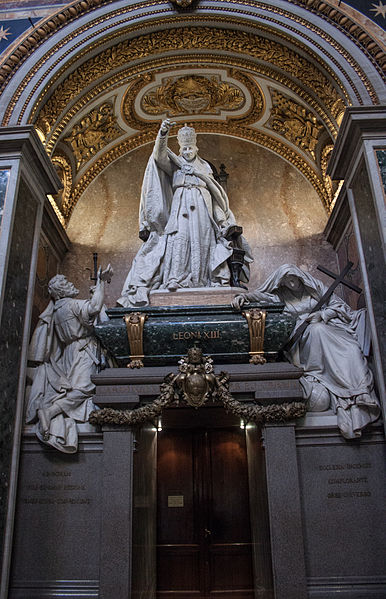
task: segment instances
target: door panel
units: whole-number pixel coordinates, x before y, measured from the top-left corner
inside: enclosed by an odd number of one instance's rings
[[[157,573],[157,594],[158,598],[190,599],[194,597],[201,599],[224,599],[237,590],[237,598],[253,599],[253,583],[249,513],[248,479],[244,430],[235,428],[205,430],[201,429],[168,430],[160,433],[158,443],[158,490],[157,543],[158,562]]]
[[[210,490],[208,519],[211,532],[211,541],[208,547],[210,557],[209,580],[209,596],[211,591],[216,591],[216,598],[219,591],[231,591],[238,590],[240,598],[250,596],[253,576],[252,571],[248,481],[245,441],[245,434],[243,430],[238,429],[226,430],[213,430],[208,435],[210,466],[210,475],[207,481]]]

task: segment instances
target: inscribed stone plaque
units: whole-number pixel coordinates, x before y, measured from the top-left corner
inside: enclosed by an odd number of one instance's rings
[[[96,581],[99,577],[101,487],[102,457],[102,444],[89,441],[85,444],[80,436],[80,445],[78,454],[67,455],[43,446],[37,440],[29,438],[23,446],[18,492],[11,587],[20,588],[21,583],[25,588],[25,596],[33,596],[28,594],[29,585],[34,588],[41,586],[41,591],[49,586],[55,586],[56,581],[72,581],[75,586],[81,581]]]
[[[298,448],[299,468],[305,539],[307,572],[308,577],[367,577],[372,579],[384,576],[384,540],[386,536],[386,522],[383,514],[385,495],[385,446],[382,442],[366,438],[359,441],[348,442],[340,439],[333,440],[326,437],[323,444],[319,438],[316,444],[304,444]]]

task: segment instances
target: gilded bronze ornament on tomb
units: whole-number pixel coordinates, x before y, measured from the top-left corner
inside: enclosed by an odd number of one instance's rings
[[[272,99],[272,105],[271,116],[268,124],[274,131],[282,135],[292,143],[308,153],[309,153],[315,161],[315,149],[317,145],[320,132],[323,128],[323,124],[319,124],[314,114],[298,103],[275,90],[273,90],[271,95]]]
[[[208,401],[221,403],[227,411],[232,413],[241,418],[247,423],[251,421],[262,425],[267,422],[282,422],[303,416],[306,412],[306,400],[281,403],[271,403],[267,405],[260,405],[256,403],[244,403],[233,398],[229,390],[229,374],[223,371],[218,375],[214,374],[213,361],[209,356],[203,356],[201,348],[195,347],[188,350],[188,355],[179,361],[179,373],[167,375],[160,387],[160,396],[152,402],[132,410],[120,410],[112,408],[105,408],[93,411],[90,415],[89,422],[94,425],[112,425],[123,426],[140,424],[158,417],[166,407],[178,404],[183,401],[196,408],[201,406]]]
[[[213,361],[210,357],[204,356],[201,349],[197,347],[189,348],[187,357],[182,358],[178,363],[179,374],[174,380],[174,384],[181,389],[183,399],[191,406],[197,408],[201,406],[208,400],[215,389],[216,385],[216,378],[214,374]]]
[[[250,349],[249,353],[250,357],[250,363],[255,364],[262,364],[266,363],[263,350],[264,344],[264,336],[266,316],[266,311],[258,309],[250,309],[242,312],[242,314],[246,319],[248,324],[250,340]]]
[[[192,74],[178,77],[169,77],[160,85],[150,90],[142,97],[141,106],[145,114],[156,115],[166,114],[171,117],[180,115],[203,114],[220,114],[220,110],[235,111],[242,107],[245,103],[245,97],[242,90],[231,84],[221,81],[219,76],[205,76]]]
[[[76,162],[76,166],[78,170],[89,160],[94,156],[106,145],[118,138],[123,132],[121,128],[117,125],[117,117],[115,116],[113,104],[106,102],[82,117],[74,126],[70,135],[63,139],[71,148],[75,157]]]
[[[146,314],[138,312],[133,312],[124,316],[129,344],[130,350],[130,361],[127,365],[128,368],[140,368],[144,366],[143,361],[144,356],[143,345],[143,338],[144,324],[147,318]]]

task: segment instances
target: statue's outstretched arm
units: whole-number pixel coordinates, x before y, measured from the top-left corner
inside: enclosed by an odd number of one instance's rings
[[[99,267],[97,278],[97,282],[95,288],[92,298],[90,300],[88,307],[88,311],[90,316],[96,316],[101,310],[103,306],[104,298],[104,291],[105,281],[111,282],[110,281],[113,274],[113,270],[110,264],[106,268],[103,272],[101,267]]]
[[[172,175],[173,170],[173,166],[168,154],[167,150],[168,146],[168,137],[170,129],[175,123],[171,123],[170,119],[165,119],[162,123],[156,139],[153,152],[154,159],[157,164],[157,166],[167,173],[168,175]]]

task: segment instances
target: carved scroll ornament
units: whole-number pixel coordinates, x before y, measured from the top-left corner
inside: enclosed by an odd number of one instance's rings
[[[142,359],[144,358],[143,345],[143,333],[145,320],[147,319],[147,315],[139,312],[134,312],[124,316],[130,349],[130,361],[127,366],[129,368],[140,368],[144,366]]]
[[[263,350],[266,315],[266,311],[257,309],[252,309],[241,312],[246,319],[248,324],[250,339],[250,363],[255,364],[262,364],[266,363]]]

